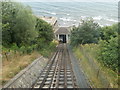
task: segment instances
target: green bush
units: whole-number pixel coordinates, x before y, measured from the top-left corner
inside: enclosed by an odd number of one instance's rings
[[[52,53],[53,52],[56,50],[56,43],[52,42],[48,45],[47,45],[42,49],[40,51],[41,54],[46,57],[49,57]]]
[[[10,1],[6,2],[2,2],[2,9],[1,7],[2,11],[2,44],[7,47],[8,47],[13,44],[16,43],[18,47],[19,46],[20,48],[21,44],[25,45],[23,44],[30,44],[31,41],[35,39],[34,38],[37,36],[37,32],[35,30],[36,18],[33,16],[32,11],[29,7],[17,2],[13,2]]]
[[[53,42],[51,42],[49,46],[50,49],[54,51],[56,48],[55,48],[57,44]]]
[[[33,47],[29,46],[25,48],[27,49],[26,50],[27,54],[29,54],[33,51]]]
[[[11,46],[11,50],[17,51],[19,48],[16,44],[17,43],[13,43]]]
[[[107,67],[108,67],[117,72],[119,67],[118,66],[118,53],[119,55],[118,48],[119,48],[118,41],[118,37],[117,33],[118,33],[116,29],[117,29],[117,25],[112,25],[114,26],[109,26],[101,28],[104,29],[102,31],[103,37],[101,37],[101,40],[99,42],[99,51],[97,52],[98,54],[98,60],[102,63]]]
[[[98,24],[96,23],[91,19],[89,20],[90,19],[86,20],[83,20],[81,25],[77,26],[79,27],[74,27],[72,31],[71,32],[71,38],[70,36],[71,40],[71,45],[74,46],[78,46],[80,44],[93,43],[97,43],[100,35],[100,28]]]
[[[21,52],[22,52],[23,55],[26,51],[26,47],[25,46],[21,46],[19,50]]]
[[[49,48],[54,48],[54,44],[51,44],[54,35],[53,34],[53,29],[51,25],[37,17],[33,15],[31,8],[28,6],[26,6],[21,3],[8,1],[9,2],[2,2],[2,35],[2,45],[6,48],[2,49],[6,51],[12,50],[16,52],[17,51],[22,52],[22,54],[26,53],[29,54],[34,50],[38,51],[42,51],[43,53],[47,53],[48,50],[50,53],[49,49],[52,50]]]

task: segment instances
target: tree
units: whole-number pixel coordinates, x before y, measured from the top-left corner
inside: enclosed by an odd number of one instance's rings
[[[118,32],[118,24],[115,25],[109,26],[107,26],[102,28],[102,36],[104,36],[100,38],[102,38],[99,42],[99,51],[97,52],[98,54],[98,60],[102,62],[105,66],[110,68],[115,71],[118,71],[118,56],[119,52],[118,49],[119,51],[118,37],[119,37]]]
[[[88,20],[83,20],[81,25],[77,26],[79,27],[74,27],[71,33],[71,45],[76,46],[80,44],[93,43],[97,43],[99,38],[100,32],[99,28],[100,30],[100,28],[98,24],[96,23],[91,19],[86,19]]]
[[[102,28],[101,29],[101,35],[100,35],[102,40],[106,40],[107,41],[112,37],[116,37],[118,33],[118,24],[115,24],[111,26],[106,26]]]
[[[2,37],[3,41],[2,44],[7,47],[8,47],[12,44],[15,43],[19,46],[21,46],[23,44],[30,44],[30,43],[37,35],[35,29],[36,20],[34,16],[33,17],[32,12],[30,8],[21,4],[22,3],[12,2],[8,1],[10,2],[2,2]]]
[[[35,27],[36,31],[38,31],[38,37],[36,39],[36,43],[37,43],[39,48],[43,48],[45,45],[49,45],[52,40],[53,40],[53,35],[54,37],[52,26],[46,22],[38,18],[37,17],[36,23],[36,27],[35,25],[36,29]]]
[[[14,40],[17,44],[18,45],[23,44],[27,43],[25,44],[30,44],[31,41],[34,40],[35,37],[37,37],[37,31],[35,31],[36,18],[32,15],[32,12],[30,8],[28,7],[23,7],[25,8],[21,7],[19,11],[16,15],[16,20],[15,18],[16,25],[13,27],[14,31],[12,32],[16,33],[14,35]]]
[[[108,42],[104,40],[101,40],[99,43],[99,50],[98,54],[99,52],[98,56],[98,60],[100,60],[105,66],[110,68],[115,71],[119,70],[118,69],[118,37],[113,38],[115,37],[110,37],[112,38],[108,40]]]

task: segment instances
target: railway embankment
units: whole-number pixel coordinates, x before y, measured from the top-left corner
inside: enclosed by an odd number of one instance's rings
[[[77,61],[70,50],[66,44],[59,44],[57,47],[56,51],[50,59],[45,58],[42,56],[39,58],[33,61],[33,63],[28,66],[23,70],[19,73],[7,83],[4,87],[5,88],[91,88],[88,81],[85,76],[81,69],[80,69]]]
[[[6,85],[2,88],[30,88],[32,84],[36,81],[38,76],[39,76],[40,73],[43,69],[47,63],[48,61],[48,59],[43,57],[42,55],[40,58],[39,56],[39,58],[35,60],[29,65],[24,69],[21,71],[14,77],[10,80],[9,80],[7,84],[4,84]]]

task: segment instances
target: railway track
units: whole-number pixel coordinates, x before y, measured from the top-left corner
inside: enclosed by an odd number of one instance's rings
[[[32,86],[32,88],[77,88],[76,80],[74,74],[72,67],[72,66],[68,50],[66,44],[60,44],[57,48],[56,52],[55,53],[51,59],[50,61],[49,59],[49,61],[46,67],[45,67],[40,75],[40,76],[37,80]]]

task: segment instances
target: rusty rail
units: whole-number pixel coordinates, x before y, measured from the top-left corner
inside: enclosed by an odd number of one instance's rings
[[[51,89],[56,88],[77,88],[76,80],[74,74],[73,69],[72,71],[72,66],[69,54],[68,49],[66,45],[67,44],[61,44],[58,46],[58,50],[57,51],[51,60],[50,59],[51,63],[50,61],[47,66],[43,71],[43,72],[40,76],[36,82],[33,86],[32,88],[47,88]]]

